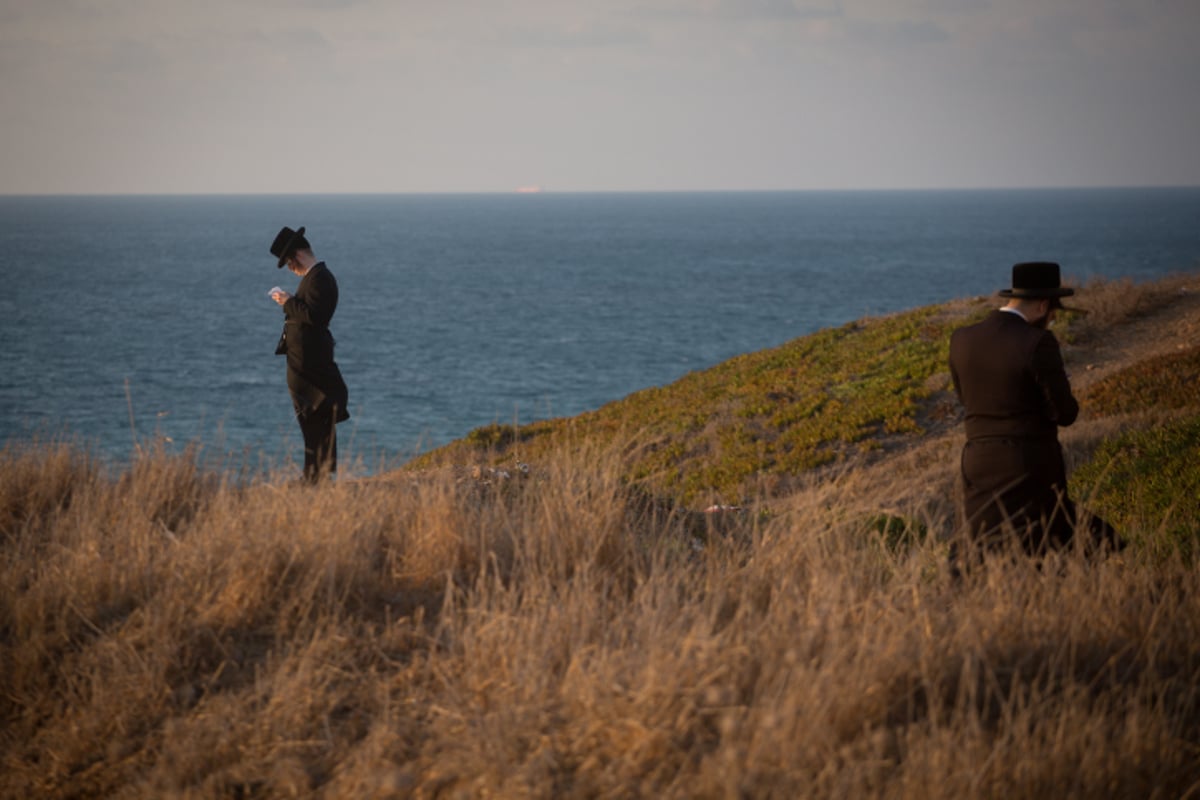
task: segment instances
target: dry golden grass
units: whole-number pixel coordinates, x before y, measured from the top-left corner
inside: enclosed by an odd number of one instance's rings
[[[9,449],[0,458],[0,794],[6,797],[1156,797],[1181,797],[1200,793],[1200,573],[1178,560],[1143,562],[1136,553],[1092,564],[1073,554],[1041,566],[995,557],[961,586],[948,580],[941,541],[953,524],[945,441],[900,455],[889,481],[881,469],[816,479],[778,507],[709,518],[660,506],[623,485],[617,450],[551,457],[525,476],[488,483],[450,470],[344,482],[315,489],[201,472],[192,458],[145,454],[126,474],[112,475],[67,445]],[[865,521],[872,511],[893,511],[931,534],[921,543],[889,550]]]

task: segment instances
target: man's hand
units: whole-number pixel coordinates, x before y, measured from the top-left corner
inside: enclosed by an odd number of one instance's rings
[[[283,290],[271,291],[271,297],[278,305],[283,306],[292,296],[291,294]]]

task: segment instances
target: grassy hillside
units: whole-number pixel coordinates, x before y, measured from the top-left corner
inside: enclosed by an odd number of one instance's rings
[[[959,421],[959,409],[952,395],[946,361],[950,333],[958,326],[977,320],[997,303],[980,297],[863,320],[802,337],[776,348],[747,354],[688,375],[667,386],[647,389],[580,416],[515,425],[494,424],[471,431],[465,438],[413,460],[411,469],[468,463],[510,468],[516,462],[535,463],[549,452],[624,442],[623,476],[650,493],[691,507],[740,503],[788,494],[812,468],[835,464],[858,464],[948,430]],[[1069,360],[1086,358],[1089,345],[1104,339],[1125,322],[1171,305],[1191,279],[1184,277],[1136,287],[1127,282],[1097,283],[1088,288],[1088,313],[1065,313],[1055,326]],[[1129,372],[1095,390],[1095,413],[1143,411],[1164,407],[1183,408],[1196,402],[1198,359],[1194,350],[1187,354],[1172,353],[1129,366]]]
[[[922,421],[948,384],[945,357],[950,332],[961,323],[985,314],[986,304],[979,302],[930,307],[824,330],[773,349],[747,354],[685,377],[668,386],[648,389],[574,418],[540,421],[518,427],[496,424],[472,431],[462,440],[414,461],[415,468],[448,463],[510,464],[515,460],[535,462],[547,453],[584,444],[631,441],[626,475],[651,491],[687,504],[740,503],[755,495],[785,491],[790,478],[805,471],[923,433]]]
[[[67,444],[5,448],[0,462],[0,797],[349,797],[1183,797],[1200,787],[1200,577],[1187,550],[1195,538],[1198,408],[1178,376],[1200,345],[1195,277],[1146,286],[1100,285],[1085,293],[1090,311],[1059,328],[1086,413],[1063,440],[1080,492],[1137,541],[1123,556],[1093,563],[1072,552],[1040,565],[996,556],[960,585],[946,575],[944,539],[953,527],[953,480],[960,435],[940,374],[946,331],[987,304],[976,300],[862,322],[742,358],[574,419],[486,430],[438,454],[444,464],[308,489],[278,477],[204,472],[195,458],[144,451],[128,471],[113,472]],[[744,512],[697,513],[672,498],[707,502],[709,496],[767,501]],[[488,471],[482,457],[529,462],[529,473]],[[759,433],[752,457],[734,445],[738,428]]]
[[[1092,506],[1135,540],[1144,539],[1146,530],[1156,532],[1156,546],[1193,553],[1200,542],[1200,346],[1178,343],[1178,349],[1135,362],[1094,385],[1083,400],[1097,417],[1151,415],[1151,420],[1105,440],[1090,459],[1071,478],[1072,492],[1088,497]]]

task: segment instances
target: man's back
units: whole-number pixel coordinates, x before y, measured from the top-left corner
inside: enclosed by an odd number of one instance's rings
[[[956,391],[966,410],[965,426],[968,439],[997,436],[1024,437],[1055,437],[1058,426],[1070,425],[1077,418],[1079,406],[1071,392],[1057,341],[1050,331],[1030,324],[1017,314],[1005,311],[994,311],[980,322],[954,331],[950,346],[950,367]]]

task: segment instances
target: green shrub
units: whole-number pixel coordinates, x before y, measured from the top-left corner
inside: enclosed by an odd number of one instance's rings
[[[878,536],[880,541],[887,550],[896,553],[907,551],[924,542],[928,533],[928,528],[922,521],[887,512],[880,512],[870,517],[866,523],[868,529]]]

